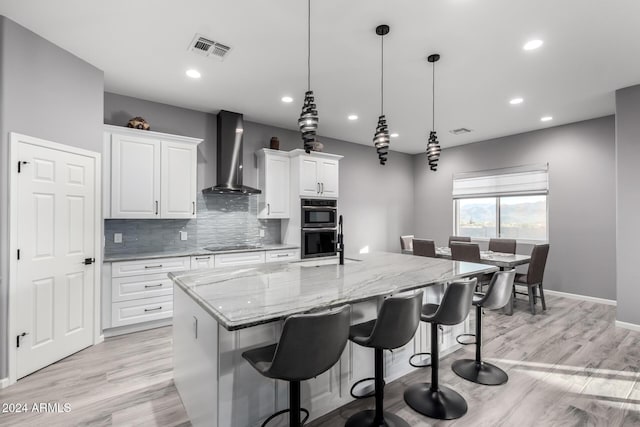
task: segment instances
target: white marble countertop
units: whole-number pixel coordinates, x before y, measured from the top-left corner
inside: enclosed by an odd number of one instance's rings
[[[169,277],[227,330],[235,330],[282,319],[293,314],[325,309],[349,303],[355,303],[373,298],[411,290],[476,274],[493,272],[498,269],[493,266],[385,252],[378,252],[349,258],[341,267],[336,260],[306,260],[298,262],[272,263],[175,273],[169,273]]]
[[[104,256],[103,262],[112,262],[162,258],[171,257],[194,256],[210,255],[232,253],[267,251],[291,249],[298,249],[300,246],[285,244],[268,244],[258,248],[223,250],[213,251],[202,248],[183,250],[143,252],[132,254],[125,254],[121,255],[117,254]]]

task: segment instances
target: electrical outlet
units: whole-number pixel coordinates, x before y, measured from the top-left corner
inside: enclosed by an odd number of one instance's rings
[[[122,233],[114,233],[114,243],[122,243],[122,237],[123,237]]]
[[[265,237],[265,230],[261,228],[259,231],[259,237]]]
[[[187,239],[187,231],[179,231],[180,240],[182,241],[186,241]]]

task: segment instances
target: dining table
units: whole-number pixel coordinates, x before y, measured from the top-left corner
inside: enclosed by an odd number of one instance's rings
[[[489,264],[500,268],[500,270],[508,270],[518,266],[528,264],[531,259],[530,255],[515,254],[496,252],[487,250],[485,251],[480,251],[480,259],[482,264]],[[436,247],[436,257],[440,258],[451,259],[451,249],[448,247]],[[504,314],[513,315],[513,294],[510,300],[503,310]],[[413,250],[403,250],[403,254],[413,254]]]

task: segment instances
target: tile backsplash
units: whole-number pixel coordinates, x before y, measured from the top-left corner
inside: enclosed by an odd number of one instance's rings
[[[197,219],[105,219],[105,256],[126,255],[153,252],[167,252],[196,249],[211,245],[222,246],[231,246],[241,244],[258,245],[280,243],[280,220],[257,220],[257,196],[208,194],[198,193],[197,198]],[[114,233],[123,233],[122,243],[114,243]],[[179,231],[187,231],[187,241],[180,240]],[[264,230],[264,237],[260,237],[260,229]]]

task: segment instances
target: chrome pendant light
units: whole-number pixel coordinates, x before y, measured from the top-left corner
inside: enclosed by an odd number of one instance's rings
[[[437,139],[437,135],[435,129],[435,64],[440,58],[440,54],[433,54],[428,56],[427,61],[433,64],[432,83],[432,129],[430,133],[426,150],[427,158],[431,171],[436,171],[438,162],[440,157],[441,149]]]
[[[389,25],[381,25],[376,28],[376,34],[381,36],[381,111],[373,140],[379,159],[381,166],[386,164],[390,140],[390,137],[386,120],[384,113],[384,67],[383,69],[384,61],[384,36],[389,33],[390,29]]]
[[[319,119],[313,92],[310,88],[310,60],[311,56],[310,33],[311,12],[310,9],[311,0],[308,0],[308,81],[308,85],[303,104],[301,114],[298,121],[298,125],[302,134],[302,138],[304,143],[304,149],[306,153],[310,153],[316,140],[316,134],[318,127]]]

